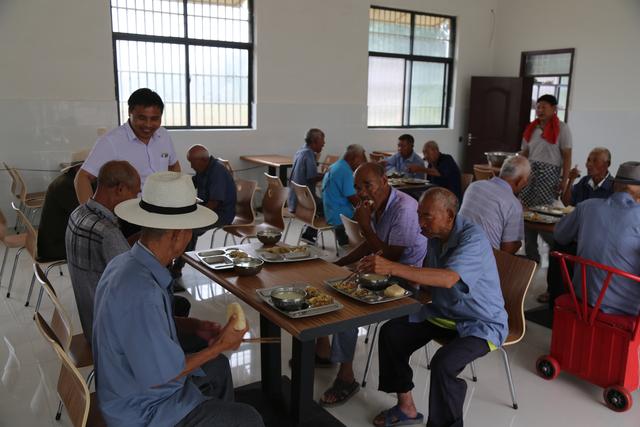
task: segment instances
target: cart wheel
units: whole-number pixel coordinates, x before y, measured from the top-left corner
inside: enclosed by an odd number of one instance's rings
[[[615,385],[617,386],[612,386],[605,389],[603,395],[606,404],[608,408],[614,411],[618,412],[622,412],[626,411],[631,408],[632,404],[632,396],[626,388]]]
[[[553,358],[549,356],[541,356],[536,363],[536,369],[539,375],[543,378],[547,380],[552,380],[556,378],[560,372],[560,368],[558,362]]]

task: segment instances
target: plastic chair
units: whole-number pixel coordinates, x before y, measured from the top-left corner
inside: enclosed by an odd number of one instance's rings
[[[7,223],[6,218],[0,209],[0,239],[5,247],[2,263],[2,265],[0,268],[0,285],[1,283],[6,263],[8,257],[9,249],[18,248],[23,248],[26,244],[26,234],[17,234],[7,235]]]
[[[324,162],[321,163],[320,168],[320,173],[325,173],[333,163],[337,162],[340,158],[340,156],[334,155],[330,155],[328,154],[325,158]]]
[[[325,249],[324,240],[324,232],[330,231],[333,232],[336,249],[336,256],[339,256],[337,237],[334,229],[331,225],[327,223],[325,219],[316,217],[316,202],[309,188],[306,186],[291,181],[297,200],[296,210],[294,214],[297,219],[309,226],[316,229],[321,233],[322,245],[322,249]],[[301,228],[299,235],[297,244],[299,245],[303,230]]]
[[[364,235],[363,236],[359,223],[347,217],[340,213],[340,217],[349,241],[349,246],[355,247],[365,240]]]
[[[51,327],[40,314],[36,312],[34,318],[37,328],[45,339],[51,346],[61,363],[61,369],[57,386],[57,391],[61,401],[67,409],[68,414],[72,424],[75,427],[94,426],[107,426],[100,411],[95,397],[95,393],[90,393],[88,385],[68,355],[61,346]]]
[[[382,160],[386,157],[385,154],[377,152],[370,152],[369,154],[369,158],[371,162],[378,162]]]
[[[495,176],[493,169],[488,165],[475,165],[473,166],[474,176],[475,180],[486,180],[490,179]]]
[[[217,159],[225,168],[230,173],[233,178],[234,176],[234,171],[229,161],[230,160],[228,160],[221,158],[217,158]]]
[[[287,202],[289,189],[283,185],[281,180],[276,176],[272,176],[265,172],[264,174],[267,182],[268,187],[281,188],[285,188],[287,196],[285,198],[285,204],[282,209],[282,213],[283,219],[287,219],[287,222],[282,240],[285,243],[292,222],[295,217],[295,215],[288,210],[287,206]]]
[[[235,181],[237,193],[237,197],[235,209],[236,214],[234,219],[230,225],[254,225],[256,215],[253,205],[253,199],[256,191],[257,183],[255,180],[243,180],[239,179]],[[227,233],[224,240],[224,244],[226,247],[229,234]],[[212,242],[213,240],[213,234],[212,236]]]
[[[12,206],[20,220],[24,224],[26,232],[25,245],[18,250],[14,259],[14,263],[6,297],[9,298],[13,284],[13,281],[19,257],[24,249],[29,253],[33,261],[46,266],[46,276],[53,267],[66,264],[66,260],[51,260],[41,259],[37,253],[37,232],[31,223],[23,213],[12,202]],[[29,305],[32,292],[36,276],[34,272],[30,285],[25,306]],[[41,288],[39,294],[36,306],[36,311],[39,308],[43,292],[43,288]]]
[[[18,205],[18,209],[24,212],[27,218],[31,218],[34,213],[43,206],[45,196],[45,192],[28,193],[25,182],[18,170],[9,166],[3,162],[4,167],[6,168],[11,178],[11,192],[19,203]],[[20,220],[17,216],[14,228],[17,232],[20,225]]]

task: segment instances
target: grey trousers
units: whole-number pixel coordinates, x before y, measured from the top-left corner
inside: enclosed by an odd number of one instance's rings
[[[525,253],[527,258],[536,262],[540,265],[540,254],[538,248],[538,235],[551,247],[553,243],[553,235],[549,233],[545,233],[539,232],[535,230],[525,229]]]
[[[344,331],[333,335],[332,340],[330,360],[334,363],[347,363],[353,361],[357,343],[358,331],[356,327],[355,329]]]
[[[221,354],[219,357],[202,365],[205,376],[198,377],[194,376],[190,378],[200,389],[202,393],[211,398],[198,405],[175,426],[180,427],[202,427],[207,426],[218,427],[258,427],[263,426],[262,419],[255,409],[248,405],[233,402],[234,388],[228,358]]]

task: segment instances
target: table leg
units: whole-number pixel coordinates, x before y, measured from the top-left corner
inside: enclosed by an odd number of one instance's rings
[[[272,176],[276,176],[276,167],[274,166],[268,166],[268,174]]]
[[[279,171],[279,176],[281,181],[285,187],[286,187],[288,183],[288,179],[287,172],[288,166],[280,166]]]
[[[280,397],[282,389],[281,370],[281,345],[269,344],[261,344],[261,379],[263,392],[269,396],[276,399]],[[261,314],[260,319],[260,337],[276,337],[280,338],[281,334],[280,328]]]
[[[314,364],[315,344],[314,340],[301,341],[294,337],[292,341],[292,372],[291,395],[291,411],[292,423],[295,425],[302,425],[302,421],[310,413],[313,402]]]

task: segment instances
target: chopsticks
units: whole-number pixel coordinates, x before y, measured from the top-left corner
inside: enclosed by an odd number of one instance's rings
[[[276,344],[281,342],[281,339],[277,337],[254,337],[256,338],[251,338],[243,339],[242,342],[249,343]]]

